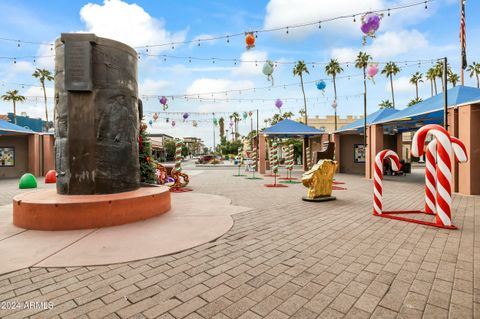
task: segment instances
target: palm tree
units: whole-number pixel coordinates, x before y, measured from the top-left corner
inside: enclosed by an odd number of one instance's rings
[[[46,127],[46,131],[48,131],[49,127],[48,113],[47,98],[45,87],[45,81],[52,81],[54,78],[51,73],[51,72],[45,69],[40,69],[38,67],[32,75],[34,77],[39,79],[41,84],[44,96],[45,108],[46,121],[45,125]]]
[[[418,103],[423,101],[423,99],[418,97],[417,98],[410,100],[410,101],[407,105],[407,107],[410,107]]]
[[[2,100],[7,101],[12,101],[13,105],[13,112],[14,120],[14,124],[17,124],[16,115],[16,102],[23,102],[25,101],[25,97],[21,95],[19,95],[19,91],[17,90],[10,90],[12,91],[7,91],[6,94],[1,96]]]
[[[394,91],[393,82],[393,76],[394,76],[400,72],[402,70],[393,62],[388,62],[385,66],[381,72],[381,73],[390,78],[391,89],[392,99],[392,103],[394,109],[395,107]]]
[[[388,100],[382,100],[380,104],[379,102],[379,105],[378,105],[380,109],[393,108],[394,108],[393,103],[387,99]]]
[[[234,140],[237,140],[238,130],[238,123],[241,119],[239,113],[235,112],[233,112],[231,118],[233,119],[234,123],[235,136]]]
[[[417,71],[416,73],[412,75],[409,81],[411,84],[415,85],[416,93],[416,99],[420,98],[419,97],[418,90],[418,85],[419,83],[423,83],[423,74]]]
[[[443,65],[443,61],[437,61],[437,62],[434,68],[436,72],[436,77],[438,77],[441,79],[442,87],[442,91],[445,92],[446,86],[446,85],[444,82],[443,69],[444,69]],[[447,63],[447,73],[450,68]]]
[[[434,91],[436,96],[437,94],[437,86],[436,84],[437,70],[433,67],[429,69],[428,70],[426,74],[426,79],[430,81],[431,89],[431,96],[434,96]]]
[[[289,111],[288,112],[284,112],[282,115],[283,119],[289,119],[293,117],[294,115],[294,113]]]
[[[477,87],[478,88],[480,88],[480,78],[479,80],[480,72],[480,63],[473,62],[472,64],[468,66],[467,71],[468,72],[470,72],[469,75],[472,78],[474,76],[476,77]]]
[[[332,76],[334,91],[334,97],[335,101],[337,100],[336,79],[337,74],[343,72],[343,67],[342,69],[337,59],[331,59],[331,61],[326,65],[325,69],[325,73],[330,76]],[[336,108],[334,108],[335,124],[335,132],[337,129],[337,113]]]
[[[453,87],[455,87],[457,83],[460,79],[458,74],[454,73],[451,69],[449,70],[448,71],[448,79],[447,77],[448,82],[452,83]]]
[[[224,123],[224,119],[222,116],[219,120],[219,129],[220,139],[223,140],[225,135]]]
[[[367,96],[366,75],[366,70],[368,63],[371,59],[371,56],[369,55],[365,52],[359,52],[359,53],[356,60],[355,61],[355,67],[363,70],[364,95],[364,130],[365,128],[364,135],[364,148],[366,148],[367,144],[366,142],[367,138],[366,130],[367,106]]]
[[[306,98],[304,89],[303,78],[303,73],[305,73],[309,74],[309,72],[306,65],[305,65],[304,61],[298,61],[296,65],[294,66],[293,73],[294,76],[299,76],[301,80],[301,85],[304,101],[304,111],[305,111],[304,115],[305,119],[305,125],[308,125],[307,114],[307,109]]]

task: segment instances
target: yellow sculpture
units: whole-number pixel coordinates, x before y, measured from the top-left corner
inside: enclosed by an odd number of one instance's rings
[[[302,176],[302,182],[304,186],[309,188],[306,197],[304,197],[304,200],[323,200],[334,199],[336,198],[331,196],[332,192],[332,185],[335,172],[337,166],[337,162],[330,160],[319,160],[309,171],[305,172]]]

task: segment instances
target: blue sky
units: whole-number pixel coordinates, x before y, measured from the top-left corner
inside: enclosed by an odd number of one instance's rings
[[[51,42],[63,32],[94,32],[98,35],[117,39],[133,46],[148,45],[235,33],[256,29],[279,27],[417,2],[413,0],[388,1],[382,0],[338,0],[334,1],[314,0],[224,1],[123,1],[1,0],[0,7],[0,37],[42,42]],[[455,71],[459,73],[459,0],[437,0],[428,4],[428,11],[423,6],[391,12],[391,16],[384,16],[376,39],[369,39],[363,48],[358,16],[355,24],[351,18],[323,24],[321,29],[316,26],[301,29],[260,34],[253,49],[246,51],[243,37],[214,41],[199,45],[177,45],[173,51],[169,46],[149,50],[149,53],[208,58],[215,57],[236,59],[290,61],[302,60],[323,62],[333,57],[343,61],[352,61],[359,50],[366,50],[377,61],[400,61],[448,57]],[[161,95],[189,94],[269,86],[271,84],[261,72],[262,63],[234,64],[230,62],[193,61],[142,56],[139,62],[140,94]],[[292,111],[297,115],[302,106],[301,91],[298,85],[278,88],[213,95],[217,102],[179,99],[169,101],[169,112],[227,112],[239,112],[260,109],[260,123],[263,128],[263,118],[271,117],[276,110],[273,99],[284,99],[284,110]],[[186,124],[179,120],[180,115],[163,115],[161,106],[156,98],[143,98],[148,116],[157,111],[161,119],[153,124],[152,131],[178,136],[200,136],[209,144],[212,139],[211,115],[191,115]],[[42,93],[38,87],[16,85],[11,83],[37,84],[31,74],[36,66],[54,70],[53,58],[17,59],[16,65],[10,60],[0,59],[0,90],[2,94],[8,89],[17,89],[27,96],[38,96]],[[337,84],[339,98],[337,111],[340,116],[362,114],[362,83],[359,71],[352,66],[343,65],[344,70]],[[402,109],[415,94],[414,88],[407,80],[416,70],[425,73],[431,63],[400,65],[402,72],[394,79],[396,107]],[[480,61],[480,19],[474,17],[480,10],[479,1],[467,0],[467,45],[469,62]],[[323,116],[332,114],[333,85],[329,80],[324,93],[318,91],[313,82],[306,85],[309,114]],[[50,47],[0,41],[0,57],[51,55]],[[374,82],[368,82],[368,110],[373,113],[381,100],[391,99],[389,84],[385,76],[378,74]],[[298,83],[300,79],[292,77],[292,65],[279,65],[274,72],[275,85]],[[39,98],[30,98],[16,109],[35,117],[43,116],[43,101]],[[306,82],[326,78],[323,67],[308,65],[311,74],[304,77]],[[430,85],[426,82],[420,86],[420,95],[425,98],[430,96]],[[0,102],[0,113],[11,112],[11,104]],[[249,122],[239,124],[243,135],[249,130]],[[175,129],[165,122],[166,117],[177,122]],[[475,81],[467,77],[465,85],[476,86]],[[190,120],[197,120],[199,124],[195,129]],[[242,101],[225,101],[226,98],[242,99]],[[49,96],[53,96],[53,88],[46,90]],[[212,98],[210,94],[201,96]]]

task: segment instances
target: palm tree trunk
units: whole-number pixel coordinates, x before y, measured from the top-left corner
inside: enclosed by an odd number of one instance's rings
[[[48,118],[48,110],[47,99],[45,87],[44,81],[41,81],[44,97],[45,107],[46,121],[45,125],[46,131],[47,133],[49,129]]]
[[[336,77],[337,76],[333,75],[333,79],[334,93],[334,99],[335,103],[337,103],[337,99],[336,82]],[[335,116],[334,122],[334,126],[336,132],[337,129],[337,110],[335,106],[334,111],[334,118]]]
[[[15,126],[17,124],[16,113],[16,103],[14,99],[12,100],[13,102],[13,110],[14,122]]]
[[[436,78],[433,80],[434,86],[434,90],[436,96],[438,93],[437,91]]]
[[[392,100],[393,108],[395,108],[394,92],[393,83],[393,77],[391,73],[390,75],[390,82],[391,86]]]
[[[476,76],[477,84],[477,88],[480,88],[480,80],[478,74]]]
[[[302,90],[304,101],[304,107],[305,115],[304,113],[305,121],[305,125],[308,125],[307,109],[306,98],[304,89],[303,78],[302,73],[300,73],[301,84]]]
[[[433,97],[434,94],[432,93],[434,92],[433,89],[433,82],[430,78],[431,90],[431,96]]]
[[[415,83],[416,89],[416,98],[418,101],[418,82]]]

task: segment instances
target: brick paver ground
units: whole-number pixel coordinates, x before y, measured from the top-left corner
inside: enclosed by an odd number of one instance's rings
[[[206,170],[193,177],[192,186],[196,192],[219,194],[231,198],[234,204],[252,207],[253,211],[234,215],[235,226],[218,240],[177,254],[109,266],[64,268],[29,268],[0,276],[0,301],[28,301],[51,302],[55,306],[50,310],[34,309],[0,310],[1,318],[47,317],[80,318],[301,318],[464,318],[480,317],[480,241],[474,235],[480,231],[480,209],[480,197],[453,196],[454,222],[460,230],[450,231],[371,216],[371,182],[356,176],[338,175],[336,179],[346,182],[347,191],[335,191],[336,201],[320,203],[303,202],[299,199],[306,192],[302,185],[295,185],[282,189],[266,189],[263,184],[272,180],[252,181],[232,176],[233,170]],[[407,209],[420,208],[424,190],[419,177],[390,177],[385,183],[385,209]],[[3,255],[0,262],[8,262],[8,256]],[[1,188],[13,187],[2,182]],[[9,189],[5,193],[12,194],[17,190]]]

